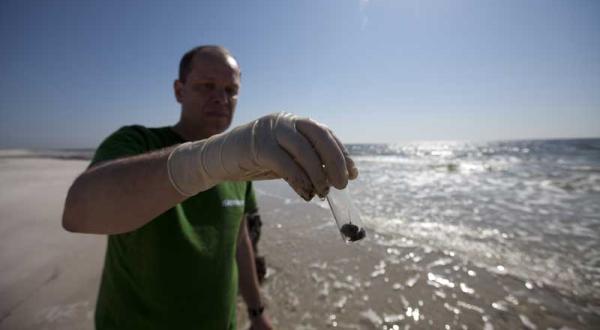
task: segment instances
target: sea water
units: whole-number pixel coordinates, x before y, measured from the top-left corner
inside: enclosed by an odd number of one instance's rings
[[[438,250],[452,251],[465,259],[495,271],[506,272],[532,282],[551,285],[571,292],[576,295],[600,299],[600,139],[583,139],[579,140],[539,140],[477,143],[467,142],[429,142],[402,144],[363,144],[349,145],[348,149],[360,170],[360,176],[352,185],[353,200],[361,211],[366,227],[389,237],[399,235]]]

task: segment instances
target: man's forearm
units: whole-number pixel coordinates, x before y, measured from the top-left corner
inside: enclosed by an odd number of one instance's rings
[[[237,260],[239,276],[239,286],[241,295],[249,308],[259,308],[262,304],[254,260],[254,255],[248,234],[245,219],[240,225],[240,237],[238,241],[237,256]]]
[[[186,198],[178,193],[169,181],[167,169],[167,160],[172,147],[154,152],[108,162],[89,169],[78,177],[69,190],[66,201],[63,216],[63,227],[69,231],[85,233],[106,234],[116,234],[128,232],[137,229]]]

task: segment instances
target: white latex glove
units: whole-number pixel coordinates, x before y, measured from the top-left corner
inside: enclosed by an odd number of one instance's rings
[[[331,185],[339,189],[345,188],[349,179],[357,178],[358,171],[343,145],[327,127],[307,118],[301,118],[288,113],[277,113],[262,117],[252,122],[235,128],[229,132],[216,135],[204,140],[184,143],[173,150],[168,159],[168,167],[169,177],[176,190],[183,195],[190,196],[210,188],[222,181],[243,181],[282,178],[305,200],[310,200],[316,192],[321,197],[326,196]]]

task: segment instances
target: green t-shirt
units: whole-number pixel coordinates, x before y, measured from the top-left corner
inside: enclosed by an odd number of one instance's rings
[[[137,230],[123,234],[109,235],[103,273],[96,308],[95,323],[97,329],[236,329],[237,266],[236,253],[238,231],[243,214],[256,208],[255,196],[250,182],[224,182],[211,189],[191,197],[162,214]],[[168,127],[150,128],[139,126],[125,126],[109,136],[98,148],[90,166],[105,161],[143,153],[167,147],[184,141]]]

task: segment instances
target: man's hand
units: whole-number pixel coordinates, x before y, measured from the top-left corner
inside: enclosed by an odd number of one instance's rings
[[[240,181],[283,178],[304,200],[309,200],[316,194],[323,197],[328,193],[330,185],[342,190],[347,185],[348,181],[357,177],[358,171],[343,145],[328,127],[307,118],[301,118],[288,113],[278,113],[265,116],[245,125],[237,127],[229,132],[216,135],[204,140],[182,144],[171,153],[168,163],[169,176],[174,187],[183,195],[192,195],[209,188],[222,181]]]
[[[260,315],[251,320],[251,325],[250,330],[272,330],[273,328],[271,324],[270,320],[264,313]]]

